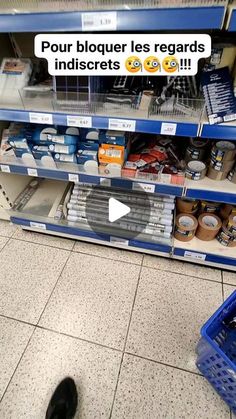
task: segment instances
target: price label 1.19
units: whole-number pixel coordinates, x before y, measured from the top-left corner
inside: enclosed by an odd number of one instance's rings
[[[92,31],[111,30],[116,30],[117,28],[117,14],[114,10],[113,12],[99,12],[95,13],[91,12],[82,13],[81,19],[82,21],[82,31],[87,31],[94,30]]]
[[[91,128],[92,126],[92,117],[82,116],[72,115],[68,115],[67,118],[67,126],[72,127],[76,127]]]
[[[126,131],[135,132],[136,126],[136,122],[135,120],[121,119],[109,119],[109,129],[114,130]]]

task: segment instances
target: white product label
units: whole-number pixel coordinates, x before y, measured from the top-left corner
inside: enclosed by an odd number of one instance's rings
[[[166,184],[170,184],[171,182],[171,174],[163,174],[162,172],[160,179],[161,177],[161,182]]]
[[[68,117],[67,115],[67,126],[72,127],[80,127],[91,128],[92,126],[92,117],[82,116],[73,115],[69,115]]]
[[[29,168],[27,170],[28,175],[31,176],[38,177],[38,174],[37,169]]]
[[[109,178],[100,178],[100,185],[110,187],[111,185],[111,179]]]
[[[207,259],[206,258],[206,254],[197,253],[188,251],[185,251],[184,256],[184,257],[192,259],[203,260]]]
[[[53,124],[53,119],[52,114],[42,113],[33,113],[31,112],[30,111],[29,116],[30,123],[43,124]]]
[[[132,189],[135,190],[140,191],[140,189],[142,189],[146,192],[150,193],[154,193],[155,191],[155,185],[153,184],[143,183],[133,182]]]
[[[159,132],[163,135],[174,135],[176,134],[177,124],[173,123],[167,123],[163,122],[161,125],[161,132]]]
[[[110,237],[110,241],[111,243],[115,243],[124,245],[128,246],[129,245],[129,241],[128,240],[116,237]]]
[[[39,229],[44,230],[46,230],[46,225],[42,223],[32,222],[30,222],[30,227]]]
[[[1,171],[5,173],[10,173],[10,167],[7,165],[1,165]]]
[[[79,175],[75,174],[68,174],[68,180],[71,182],[79,183]]]
[[[92,31],[103,30],[116,30],[117,28],[117,13],[115,12],[97,12],[95,13],[82,13],[82,31],[87,31],[94,30]]]
[[[136,126],[136,122],[135,120],[119,119],[109,119],[109,123],[108,128],[112,130],[125,131],[130,131],[135,132]]]

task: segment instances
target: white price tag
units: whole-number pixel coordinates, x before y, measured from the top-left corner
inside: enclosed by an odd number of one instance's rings
[[[82,116],[72,115],[68,115],[67,118],[67,126],[72,127],[78,127],[91,128],[92,126],[92,117]]]
[[[115,130],[128,131],[135,132],[136,126],[136,122],[135,120],[119,119],[109,119],[109,124],[108,126],[110,130]]]
[[[132,189],[140,192],[140,189],[142,189],[146,192],[150,193],[154,193],[155,191],[155,185],[153,184],[141,183],[137,182],[133,182]]]
[[[1,165],[1,171],[5,173],[10,173],[10,167],[7,165]]]
[[[82,13],[82,31],[87,31],[116,30],[117,28],[117,13],[114,11],[110,12],[90,12]]]
[[[44,230],[46,230],[46,225],[42,223],[32,222],[30,222],[30,227],[39,229]]]
[[[34,113],[30,112],[29,115],[29,119],[31,123],[42,124],[48,124],[52,125],[53,123],[53,119],[52,114],[42,113]]]
[[[79,183],[79,175],[75,174],[68,174],[68,180],[71,182]]]
[[[110,187],[111,185],[111,179],[109,178],[100,178],[100,185]]]
[[[116,237],[110,237],[110,242],[113,243],[120,244],[128,246],[129,245],[129,241],[125,239]]]
[[[174,135],[176,134],[177,124],[173,123],[167,123],[163,122],[161,125],[161,132],[159,132],[163,135]]]
[[[38,174],[37,169],[29,168],[27,170],[28,175],[31,176],[38,177]]]
[[[185,251],[184,256],[184,257],[197,260],[205,260],[206,258],[206,254],[203,254],[189,251]]]

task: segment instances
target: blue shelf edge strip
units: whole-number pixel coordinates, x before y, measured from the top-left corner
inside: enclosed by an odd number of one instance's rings
[[[117,31],[132,30],[165,30],[193,30],[222,29],[225,12],[225,8],[220,6],[214,7],[193,7],[142,9],[126,10],[117,10]],[[8,33],[11,32],[45,32],[68,31],[78,31],[82,30],[82,14],[93,12],[106,12],[103,10],[98,11],[94,10],[89,12],[81,12],[77,11],[73,12],[41,13],[5,14],[0,15],[0,32]]]
[[[203,251],[200,253],[202,253],[206,254],[206,258],[205,261],[222,265],[235,266],[236,264],[236,258],[227,257],[219,255],[208,253],[207,253]],[[184,249],[176,247],[173,252],[174,256],[176,256],[183,257],[186,261],[190,261],[193,262],[193,259],[189,259],[184,256],[186,250],[187,251],[190,249]],[[191,253],[195,253],[196,255],[200,252],[195,251],[197,252],[191,250]]]
[[[86,231],[75,227],[62,225],[58,224],[44,223],[47,231],[55,232],[69,235],[81,237],[85,237],[102,241],[111,242],[111,235],[106,234],[102,233],[96,233],[92,231]],[[129,246],[133,247],[142,248],[155,251],[157,252],[161,252],[170,254],[171,250],[171,246],[166,245],[162,244],[143,242],[138,240],[129,240]],[[32,222],[38,222],[37,220],[33,221],[27,220],[23,218],[19,217],[11,216],[11,222],[18,225],[30,227]],[[38,230],[43,232],[44,230]]]
[[[205,190],[191,189],[187,189],[186,192],[186,198],[189,198],[202,200],[206,200],[218,202],[227,203],[235,205],[236,203],[236,191],[235,189],[235,194],[228,193],[223,191],[215,191]]]
[[[231,16],[230,20],[229,25],[228,31],[236,31],[236,10],[233,10]]]

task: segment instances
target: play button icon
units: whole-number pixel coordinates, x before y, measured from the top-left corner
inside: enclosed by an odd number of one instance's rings
[[[109,201],[109,221],[112,223],[118,220],[126,215],[130,213],[131,210],[129,206],[126,205],[114,198],[110,198]]]

